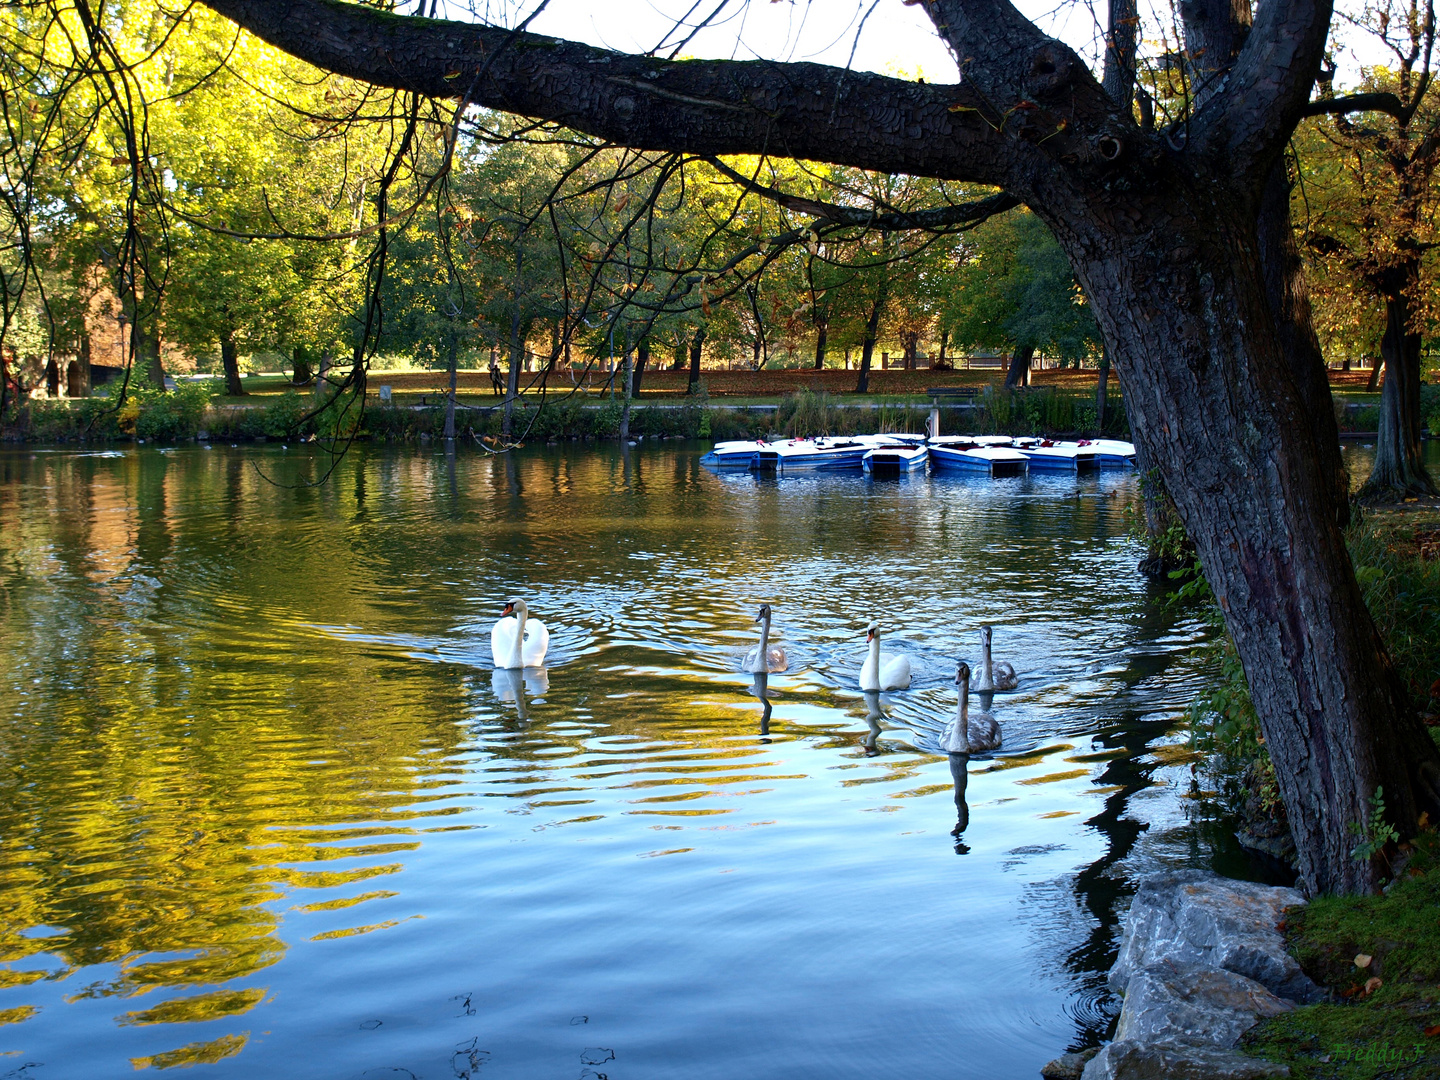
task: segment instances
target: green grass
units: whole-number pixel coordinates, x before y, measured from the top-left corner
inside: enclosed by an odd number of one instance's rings
[[[1382,897],[1321,897],[1292,913],[1286,930],[1291,949],[1308,973],[1336,996],[1336,1002],[1309,1006],[1262,1023],[1244,1037],[1246,1051],[1290,1066],[1296,1080],[1370,1080],[1381,1076],[1419,1080],[1440,1075],[1440,872],[1431,869],[1417,877],[1407,876]],[[1433,852],[1417,855],[1413,865],[1434,866]],[[1436,847],[1434,831],[1425,842]]]

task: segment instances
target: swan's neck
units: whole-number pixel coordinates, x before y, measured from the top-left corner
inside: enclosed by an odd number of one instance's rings
[[[511,666],[513,668],[520,668],[524,667],[522,649],[525,625],[528,613],[526,607],[520,606],[516,608],[515,616],[517,623]]]
[[[878,688],[880,645],[878,634],[870,638],[868,655],[863,667],[862,674],[870,681],[874,682]]]
[[[762,618],[761,627],[761,632],[759,650],[759,657],[762,664],[766,660],[770,627],[770,616],[768,613]]]
[[[982,641],[982,685],[988,685],[993,683],[993,672],[991,643],[988,637]]]
[[[968,724],[968,707],[969,683],[968,679],[961,682],[957,710],[956,729],[968,749],[969,745]]]

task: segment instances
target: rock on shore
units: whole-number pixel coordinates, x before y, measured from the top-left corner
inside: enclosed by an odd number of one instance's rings
[[[1279,928],[1285,908],[1305,903],[1296,890],[1230,880],[1202,870],[1160,873],[1141,883],[1125,920],[1120,955],[1108,978],[1111,987],[1125,998],[1114,1039],[1084,1064],[1082,1080],[1263,1080],[1290,1075],[1287,1067],[1250,1058],[1234,1049],[1243,1033],[1260,1021],[1321,998],[1321,992],[1287,952]],[[1074,1064],[1062,1059],[1045,1068]]]

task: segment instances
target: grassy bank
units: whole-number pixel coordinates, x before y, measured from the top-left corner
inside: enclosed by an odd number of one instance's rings
[[[360,439],[391,443],[410,443],[443,436],[445,411],[443,397],[419,406],[368,402],[362,413],[349,398],[339,398],[320,410],[315,396],[291,390],[233,404],[233,399],[215,397],[205,383],[186,383],[174,392],[137,391],[121,406],[106,396],[70,401],[32,401],[9,411],[0,425],[6,439],[50,443],[81,442],[291,439],[354,433]],[[632,403],[630,437],[740,439],[925,430],[930,405],[882,396],[861,401],[803,389],[779,399],[775,408],[755,410],[713,402],[705,391],[662,404]],[[945,433],[1097,433],[1094,400],[1087,394],[1046,387],[1012,392],[987,388],[978,394],[971,408],[942,408],[941,427]],[[620,399],[558,394],[543,401],[522,397],[515,406],[512,430],[524,441],[604,440],[618,438],[624,405]],[[493,401],[478,407],[461,402],[456,414],[456,432],[465,439],[499,436],[503,417],[503,406]],[[1115,403],[1107,416],[1106,434],[1125,434],[1123,410]]]
[[[1244,1048],[1249,1053],[1289,1065],[1294,1080],[1375,1080],[1380,1077],[1408,1080],[1431,1080],[1440,1074],[1440,871],[1435,870],[1440,847],[1432,831],[1391,890],[1381,897],[1323,897],[1293,912],[1286,927],[1288,943],[1306,971],[1333,995],[1333,1002],[1304,1007],[1256,1026],[1244,1038]]]

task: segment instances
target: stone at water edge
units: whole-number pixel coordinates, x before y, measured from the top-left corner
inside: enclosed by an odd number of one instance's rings
[[[1307,1004],[1324,996],[1287,951],[1278,927],[1285,908],[1306,902],[1297,890],[1224,879],[1208,871],[1188,870],[1150,877],[1138,889],[1125,920],[1122,950],[1108,978],[1111,988],[1122,994],[1132,975],[1142,968],[1162,963],[1219,967],[1255,980],[1276,995]]]
[[[1293,1004],[1273,994],[1256,981],[1223,969],[1165,964],[1148,967],[1133,974],[1129,981],[1115,1036],[1117,1042],[1152,1043],[1174,1043],[1198,1046],[1235,1047],[1243,1033],[1262,1020],[1293,1010]]]
[[[1118,1041],[1106,1045],[1086,1066],[1082,1074],[1083,1080],[1277,1080],[1291,1076],[1289,1067],[1248,1057],[1233,1050],[1211,1047],[1196,1047],[1162,1043],[1146,1044]]]
[[[1069,1052],[1043,1066],[1040,1075],[1045,1080],[1080,1080],[1085,1066],[1089,1060],[1099,1053],[1099,1048],[1092,1048],[1077,1052]]]

